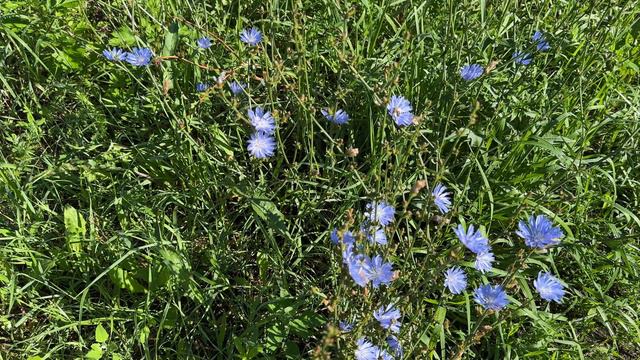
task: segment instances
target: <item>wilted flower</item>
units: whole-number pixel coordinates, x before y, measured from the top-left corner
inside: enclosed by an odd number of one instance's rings
[[[340,109],[337,110],[333,113],[330,112],[329,109],[321,109],[321,112],[326,119],[336,124],[341,125],[346,124],[350,118],[349,116],[344,110]]]
[[[355,351],[355,356],[356,360],[378,360],[378,354],[380,350],[378,347],[369,342],[366,338],[362,337],[356,341],[357,348]]]
[[[393,335],[389,335],[386,339],[390,349],[391,349],[398,358],[402,358],[403,356],[403,350],[401,345],[397,337]]]
[[[553,276],[547,272],[539,272],[537,280],[534,280],[534,286],[541,297],[545,300],[550,301],[554,301],[560,303],[565,293],[564,287],[557,278]]]
[[[545,248],[545,247],[558,244],[560,240],[564,235],[562,231],[558,227],[554,227],[551,221],[545,215],[530,216],[527,223],[521,220],[518,225],[519,229],[516,234],[525,240],[525,244],[529,247],[536,248]]]
[[[532,59],[531,54],[520,52],[522,51],[517,51],[512,54],[512,59],[517,63],[523,65],[528,65],[531,63]]]
[[[489,251],[490,249],[487,238],[483,236],[480,230],[474,231],[474,226],[470,225],[467,231],[465,232],[464,228],[460,223],[454,231],[459,239],[468,249],[477,254]]]
[[[543,33],[539,31],[536,31],[532,37],[532,41],[536,44],[538,50],[541,51],[545,51],[550,49],[549,43],[546,40]]]
[[[474,291],[474,300],[479,304],[486,310],[492,310],[497,311],[503,309],[509,302],[503,287],[499,285],[495,286],[491,286],[490,284],[486,284],[479,287]]]
[[[247,84],[236,82],[238,81],[234,81],[230,83],[229,82],[229,87],[232,93],[237,96],[238,95],[242,93],[247,86]]]
[[[110,61],[121,61],[126,59],[127,53],[122,50],[122,49],[115,47],[111,49],[104,49],[102,53],[105,58]]]
[[[153,53],[150,49],[146,48],[139,48],[137,47],[132,49],[132,51],[126,55],[125,61],[134,66],[139,66],[137,67],[145,66],[149,65],[152,57],[153,57]]]
[[[464,291],[467,285],[467,280],[466,275],[463,270],[458,267],[453,267],[448,269],[445,273],[445,278],[444,285],[454,294],[459,294]]]
[[[210,86],[210,84],[208,83],[199,83],[197,84],[196,85],[196,91],[201,92],[203,92],[207,90]]]
[[[383,201],[374,201],[366,205],[364,215],[372,222],[377,223],[383,226],[387,226],[389,224],[394,221],[395,210],[393,206]]]
[[[495,260],[494,254],[493,253],[489,251],[485,251],[478,254],[477,254],[475,262],[475,268],[483,273],[492,269],[492,264]]]
[[[259,131],[252,134],[248,142],[248,146],[247,148],[251,155],[257,158],[265,158],[273,156],[275,150],[276,144],[274,136]]]
[[[211,39],[205,36],[200,38],[196,41],[196,42],[199,48],[203,49],[207,49],[212,46],[212,42]]]
[[[339,327],[341,331],[346,333],[352,331],[354,327],[354,324],[350,322],[344,321],[340,321],[339,323]]]
[[[247,113],[252,125],[256,131],[263,132],[267,134],[273,134],[275,131],[275,120],[270,112],[266,111],[266,113],[262,107],[258,107],[254,109],[249,109]]]
[[[245,43],[251,46],[254,46],[261,42],[262,38],[262,34],[261,33],[257,28],[253,27],[252,28],[243,30],[240,35],[240,40]]]
[[[478,64],[472,64],[470,65],[466,65],[461,68],[460,73],[461,76],[464,80],[469,81],[473,80],[478,78],[483,74],[484,70],[482,66]]]
[[[386,329],[390,329],[392,332],[397,333],[399,332],[401,324],[399,320],[401,316],[400,311],[395,308],[392,304],[388,304],[390,305],[380,307],[378,310],[374,311],[374,316],[379,322],[382,328]]]
[[[412,124],[413,120],[412,107],[410,103],[407,99],[402,96],[393,95],[390,100],[386,108],[389,114],[394,120],[398,126],[407,126]]]
[[[442,184],[437,184],[432,192],[432,196],[434,197],[434,202],[436,206],[437,206],[441,213],[447,213],[451,204],[450,194],[447,190],[446,186]]]
[[[393,273],[392,262],[385,263],[380,255],[376,255],[372,260],[369,268],[369,272],[367,277],[372,281],[373,288],[378,288],[382,284],[386,285],[390,284],[393,280]]]

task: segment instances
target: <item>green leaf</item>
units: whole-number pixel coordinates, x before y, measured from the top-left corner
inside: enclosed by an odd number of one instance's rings
[[[179,37],[178,33],[179,29],[178,23],[174,22],[169,25],[168,30],[165,34],[163,50],[162,50],[161,54],[163,57],[167,56],[171,56],[175,55],[177,45]],[[174,87],[173,76],[173,71],[174,66],[172,61],[168,61],[164,63],[163,78],[163,90],[165,94]]]
[[[103,352],[101,347],[100,344],[95,343],[91,345],[91,350],[85,355],[86,359],[90,359],[97,360],[102,358]]]
[[[64,210],[64,221],[66,233],[66,239],[69,249],[76,253],[82,252],[82,242],[84,238],[86,231],[86,224],[84,219],[81,214],[76,211],[76,209],[71,206],[66,206]]]
[[[116,268],[109,272],[109,276],[114,284],[121,289],[126,289],[132,293],[136,293],[145,292],[145,288],[128,272],[120,268]]]
[[[108,333],[100,323],[96,328],[95,334],[95,338],[97,342],[102,343],[106,342],[109,338],[109,334]]]

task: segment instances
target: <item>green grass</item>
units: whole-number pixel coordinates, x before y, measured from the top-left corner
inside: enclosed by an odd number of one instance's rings
[[[372,317],[374,308],[396,301],[404,316],[400,339],[407,359],[637,359],[640,355],[639,247],[640,221],[640,9],[634,1],[328,1],[200,1],[10,0],[0,3],[0,359],[71,359],[352,358],[356,339],[362,335],[382,345],[385,335]],[[341,265],[341,254],[329,241],[330,228],[360,225],[365,205],[372,199],[385,199],[396,206],[396,222],[387,230],[390,246],[374,249],[393,261],[401,276],[390,286],[365,291],[355,286]],[[250,129],[245,110],[257,104],[274,111],[278,124],[276,157],[263,161],[251,159],[245,148]],[[514,233],[518,221],[535,212],[548,215],[566,234],[561,245],[545,252],[530,252]],[[495,270],[483,276],[472,269],[472,258],[456,240],[452,229],[459,223],[483,225],[496,253]],[[106,46],[149,46],[158,55],[173,56],[145,69],[107,62],[100,54]],[[473,303],[472,289],[482,283],[505,283],[512,305],[497,314],[484,313]],[[549,270],[565,282],[569,291],[562,304],[546,304],[531,285],[540,270]],[[412,100],[420,125],[400,129],[386,115],[385,104],[394,93]],[[464,296],[442,291],[443,271],[454,263],[466,268],[470,286]],[[215,80],[223,70],[228,78],[250,83],[249,97],[232,98],[225,83],[197,95],[195,83]],[[440,218],[429,194],[436,182],[444,182],[453,192],[453,210]],[[461,80],[457,71],[466,63],[495,64],[493,71],[470,83]],[[240,44],[238,33],[251,25],[261,29],[267,40],[253,50]],[[319,114],[323,107],[340,107],[352,115],[349,124],[338,128]],[[537,53],[530,37],[537,30],[544,31],[552,50]],[[517,66],[510,58],[514,50],[536,52],[531,66]],[[351,335],[337,332],[337,321],[357,316],[359,324]],[[194,41],[204,34],[215,40],[212,49],[198,52]],[[428,187],[416,193],[411,191],[418,180],[426,180]]]

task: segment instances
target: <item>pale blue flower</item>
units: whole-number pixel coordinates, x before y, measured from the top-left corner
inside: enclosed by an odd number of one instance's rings
[[[247,113],[252,125],[256,131],[265,133],[270,135],[275,132],[275,120],[269,111],[264,111],[263,107],[258,107],[254,109],[249,109]]]
[[[480,271],[480,272],[484,273],[491,270],[492,268],[492,264],[495,260],[494,254],[493,253],[489,251],[485,251],[478,254],[477,254],[475,262],[475,269]]]
[[[466,65],[461,68],[460,73],[461,76],[464,80],[469,81],[479,78],[484,73],[484,69],[481,65],[477,64],[472,64],[470,65]]]
[[[389,262],[384,262],[383,258],[379,255],[376,255],[371,261],[367,276],[372,282],[373,288],[378,288],[381,284],[386,285],[390,284],[393,280],[394,275],[393,268],[393,264]]]
[[[331,241],[334,245],[338,245],[340,242],[340,240],[337,228],[335,228],[331,231],[330,235],[330,239]]]
[[[139,66],[137,67],[145,66],[149,65],[153,56],[153,54],[151,50],[147,48],[141,48],[135,47],[137,48],[133,48],[131,52],[127,53],[125,61],[134,66]]]
[[[509,302],[503,287],[499,285],[495,286],[491,286],[490,284],[486,284],[479,287],[474,291],[474,298],[475,302],[479,304],[486,310],[492,310],[497,311],[503,309]]]
[[[388,103],[386,108],[389,115],[391,116],[398,126],[407,126],[412,124],[413,122],[412,106],[408,100],[402,96],[393,95]]]
[[[401,324],[399,320],[401,316],[400,311],[395,308],[392,304],[388,304],[390,305],[380,307],[378,310],[374,311],[374,316],[379,322],[382,328],[391,330],[392,332],[397,333],[400,331]]]
[[[488,239],[482,235],[479,229],[476,231],[474,231],[474,226],[470,225],[467,231],[465,232],[464,228],[460,223],[454,231],[459,239],[468,249],[477,254],[485,252],[490,251],[490,247],[488,243]]]
[[[331,113],[329,109],[321,109],[321,112],[324,117],[329,121],[334,123],[338,125],[342,125],[347,123],[348,122],[350,118],[349,116],[344,110],[340,109],[337,110],[333,113]]]
[[[273,156],[275,151],[276,145],[275,138],[272,136],[263,132],[257,132],[252,134],[248,142],[247,148],[251,155],[257,158],[265,158]]]
[[[196,41],[198,47],[202,49],[207,49],[212,46],[212,42],[211,39],[205,36],[200,38]]]
[[[440,183],[437,184],[432,192],[432,196],[434,197],[434,203],[438,208],[440,212],[444,214],[448,212],[451,205],[450,194],[447,190],[447,187]]]
[[[371,267],[372,263],[370,258],[363,254],[359,254],[351,257],[351,258],[348,264],[348,270],[350,275],[356,284],[364,288],[370,281],[369,275],[371,272]]]
[[[252,28],[243,30],[240,35],[240,40],[245,43],[251,46],[255,46],[262,41],[262,34],[257,28],[253,27]]]
[[[369,221],[385,226],[389,225],[390,223],[394,221],[395,210],[393,206],[383,201],[374,201],[366,205],[365,211],[365,215]]]
[[[535,217],[530,215],[528,223],[520,220],[518,226],[520,230],[515,233],[525,240],[525,244],[529,247],[536,248],[543,248],[558,244],[564,235],[560,228],[554,227],[551,221],[545,215],[539,215]]]
[[[550,301],[554,301],[560,303],[565,293],[564,287],[557,278],[553,276],[547,272],[539,272],[538,277],[533,283],[537,291],[544,300]]]
[[[444,285],[454,294],[459,294],[465,290],[467,286],[467,279],[466,275],[463,270],[458,267],[453,267],[448,269],[445,273],[445,278]]]
[[[382,245],[387,245],[387,237],[383,228],[379,226],[362,226],[361,231],[365,233],[368,240],[372,244],[376,243]]]
[[[127,53],[122,50],[122,49],[115,47],[111,49],[104,49],[102,53],[105,58],[110,61],[121,61],[126,59]]]
[[[355,351],[355,356],[356,360],[379,360],[378,356],[380,349],[374,345],[365,338],[361,337],[356,343],[357,347]]]

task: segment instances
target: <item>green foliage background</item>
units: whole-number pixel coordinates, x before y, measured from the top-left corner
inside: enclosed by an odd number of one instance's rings
[[[640,357],[638,247],[640,196],[639,7],[637,1],[386,1],[273,0],[263,2],[162,0],[6,0],[0,3],[0,309],[0,356],[4,359],[67,359],[351,358],[357,336],[384,339],[378,328],[367,322],[380,303],[396,301],[404,316],[401,338],[407,359],[479,358],[484,359],[636,359]],[[341,270],[340,254],[328,241],[330,228],[358,224],[369,199],[384,199],[396,205],[397,215],[385,253],[401,274],[390,288],[364,293]],[[484,277],[469,270],[470,286],[507,279],[512,305],[497,315],[480,313],[468,292],[456,297],[442,291],[443,271],[453,263],[472,267],[451,229],[460,222],[483,225],[496,251],[495,272]],[[264,162],[249,158],[245,142],[251,132],[245,110],[258,104],[273,111],[278,123],[276,156]],[[528,253],[514,233],[518,221],[534,213],[547,214],[567,234],[561,246],[547,252]],[[146,69],[106,62],[100,52],[110,46],[147,46],[165,57]],[[563,279],[570,291],[562,304],[548,304],[538,298],[530,282],[542,268]],[[383,108],[393,93],[407,96],[420,116],[419,125],[399,130]],[[428,193],[438,181],[446,184],[454,193],[453,211],[439,218]],[[477,81],[466,83],[459,78],[458,69],[469,62],[496,67]],[[250,25],[262,29],[266,39],[258,49],[248,49],[239,42],[238,33]],[[343,107],[353,119],[343,128],[328,123],[318,112],[323,107]],[[250,83],[249,97],[232,98],[225,83],[233,79]],[[354,334],[338,334],[336,321],[358,315],[360,320]],[[536,53],[530,66],[517,66],[510,58],[515,49]],[[530,35],[544,30],[552,50],[537,53]],[[196,82],[215,82],[224,71],[224,81],[203,94],[195,93]],[[215,40],[208,51],[197,50],[195,40],[204,34]],[[411,192],[417,180],[427,180],[427,189]]]

